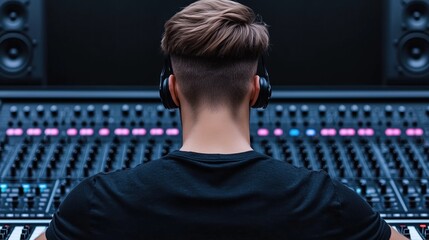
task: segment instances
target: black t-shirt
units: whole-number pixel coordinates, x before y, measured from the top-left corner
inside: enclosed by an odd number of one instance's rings
[[[46,233],[48,240],[61,239],[244,239],[365,239],[390,239],[390,229],[383,219],[359,196],[353,191],[331,178],[323,171],[310,171],[304,168],[298,168],[279,160],[273,159],[253,151],[235,154],[222,155],[218,154],[204,154],[176,151],[163,158],[126,170],[98,174],[83,181],[68,195],[55,215]]]

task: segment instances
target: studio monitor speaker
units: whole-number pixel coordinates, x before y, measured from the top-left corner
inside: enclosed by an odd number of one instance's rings
[[[44,0],[0,0],[0,84],[6,84],[41,83],[46,79],[45,58],[45,32],[44,9]]]
[[[384,79],[387,84],[417,84],[422,85],[429,84],[429,0],[385,0],[384,7],[385,12],[384,17],[384,36],[383,71]]]

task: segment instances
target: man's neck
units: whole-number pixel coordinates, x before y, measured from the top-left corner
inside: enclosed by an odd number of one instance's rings
[[[211,110],[200,110],[197,117],[193,116],[192,113],[182,109],[183,144],[181,151],[186,151],[202,153],[217,154],[228,154],[244,152],[252,150],[250,143],[249,118],[249,110],[245,108],[238,108],[237,112],[234,113],[236,117],[233,117],[229,109],[219,109],[215,111]]]

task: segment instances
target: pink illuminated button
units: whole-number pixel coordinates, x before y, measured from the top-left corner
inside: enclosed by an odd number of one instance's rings
[[[259,135],[257,136],[265,137],[269,135],[269,130],[264,128],[260,129],[259,129],[257,133]]]
[[[352,129],[349,128],[345,129],[340,129],[339,131],[339,135],[342,136],[355,136],[356,134],[356,133],[355,129]]]
[[[424,130],[420,128],[416,128],[418,129],[415,129],[415,136],[423,136],[424,134]]]
[[[90,136],[94,135],[94,130],[89,128],[83,128],[85,129],[80,129],[79,134],[82,136]]]
[[[15,131],[14,135],[15,133],[15,136],[19,136],[23,135],[24,131],[22,130],[24,129],[19,128],[15,129],[14,133]]]
[[[179,129],[175,128],[170,128],[172,129],[167,129],[166,132],[167,135],[170,136],[178,136],[180,133]]]
[[[45,129],[44,133],[46,134],[44,135],[51,136],[58,136],[59,134],[59,130],[55,128],[47,128],[49,129]]]
[[[128,136],[130,134],[130,130],[125,128],[117,128],[119,129],[115,129],[114,133],[116,134],[114,135],[121,136]]]
[[[102,136],[109,136],[110,134],[110,130],[106,128],[103,128],[99,130],[99,135]]]
[[[78,130],[73,128],[69,129],[68,129],[66,133],[67,133],[68,136],[77,136],[78,134]]]
[[[42,130],[38,128],[29,128],[31,129],[27,129],[26,133],[28,134],[26,135],[33,136],[40,136],[42,134]]]
[[[280,129],[278,128],[274,130],[274,135],[277,136],[283,136],[284,132],[283,129]]]
[[[389,128],[385,130],[385,135],[388,136],[400,136],[401,134],[401,130],[396,128]]]
[[[324,136],[336,136],[337,132],[336,129],[322,129],[321,131],[321,135]]]
[[[147,134],[147,133],[146,129],[142,128],[137,128],[132,130],[132,135],[137,136],[143,136]]]
[[[11,128],[6,130],[6,135],[11,136],[22,136],[24,132],[23,129],[17,128],[15,129]]]
[[[406,131],[406,135],[409,136],[423,136],[424,134],[424,130],[420,128],[415,128],[417,129],[407,129]]]
[[[14,136],[14,129],[7,129],[6,131],[6,135],[9,136]]]
[[[162,136],[164,134],[164,130],[161,128],[154,128],[150,130],[150,135],[155,136]]]
[[[375,132],[374,129],[369,128],[367,129],[359,129],[358,131],[358,135],[361,136],[374,136]]]

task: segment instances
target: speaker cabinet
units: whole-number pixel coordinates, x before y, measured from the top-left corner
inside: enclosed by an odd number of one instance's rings
[[[0,0],[0,84],[9,84],[7,85],[41,83],[46,80],[45,51],[45,32],[44,9],[44,0]]]
[[[385,30],[383,43],[384,49],[383,58],[384,66],[384,79],[387,84],[408,84],[429,85],[429,0],[385,0],[384,30]]]

